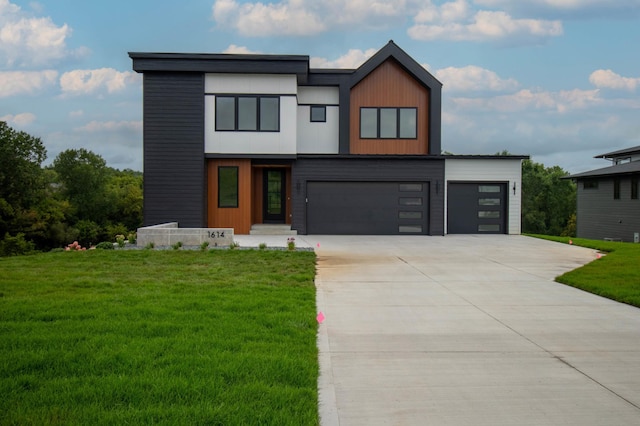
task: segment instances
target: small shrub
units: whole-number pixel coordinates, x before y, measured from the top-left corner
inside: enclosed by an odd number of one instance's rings
[[[182,242],[179,241],[172,245],[172,247],[175,251],[176,250],[180,249],[183,245]]]
[[[238,242],[234,241],[230,244],[229,248],[232,250],[236,249],[240,247],[240,244]]]
[[[105,241],[96,245],[95,248],[101,250],[113,250],[114,248],[113,243],[106,241]]]
[[[35,248],[35,246],[31,241],[25,240],[23,233],[19,233],[15,236],[12,236],[8,233],[6,233],[3,240],[0,241],[0,256],[12,256],[21,255],[33,252]]]
[[[130,233],[129,233],[127,238],[130,245],[131,244],[136,244],[137,240],[137,234],[136,232],[132,232]]]
[[[259,245],[259,249],[261,250],[265,250],[267,248],[267,244],[263,242],[264,243],[260,243]]]
[[[154,242],[150,242],[145,245],[145,249],[149,249],[149,250],[154,248],[155,247],[155,243]]]
[[[210,243],[207,241],[203,241],[205,242],[201,243],[200,248],[201,251],[206,251]]]
[[[295,238],[293,237],[289,237],[287,240],[287,244],[288,250],[295,250],[296,245],[295,244]]]
[[[125,246],[125,239],[124,235],[120,234],[115,236],[116,242],[117,243],[119,248],[124,248]]]

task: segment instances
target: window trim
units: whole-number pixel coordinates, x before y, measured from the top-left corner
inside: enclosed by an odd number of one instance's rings
[[[319,123],[326,123],[327,121],[327,106],[325,105],[310,105],[310,122]],[[321,109],[323,112],[323,119],[321,120],[314,120],[313,115],[313,110],[315,109]]]
[[[280,124],[281,114],[280,109],[281,104],[280,100],[281,96],[277,95],[262,95],[240,94],[235,95],[231,94],[220,94],[215,96],[215,132],[232,132],[275,133],[280,132]],[[256,130],[250,129],[239,130],[239,98],[251,98],[256,99],[256,109],[255,113],[256,119]],[[261,111],[262,105],[261,98],[277,99],[277,128],[274,130],[261,130]],[[234,105],[234,122],[233,129],[220,129],[218,121],[218,99],[222,98],[229,98],[233,99]]]
[[[217,185],[218,195],[218,208],[239,208],[239,166],[218,166],[218,180]],[[235,197],[235,205],[222,205],[221,194],[222,193],[221,188],[221,171],[224,169],[235,169],[236,180]]]
[[[379,107],[361,106],[359,109],[359,139],[382,140],[418,140],[418,107]],[[381,110],[392,110],[393,108],[396,112],[395,116],[396,120],[396,133],[395,137],[381,137]],[[363,136],[362,117],[363,110],[376,110],[376,137]],[[402,132],[400,115],[402,110],[411,110],[415,111],[415,125],[413,129],[414,137],[401,137]]]

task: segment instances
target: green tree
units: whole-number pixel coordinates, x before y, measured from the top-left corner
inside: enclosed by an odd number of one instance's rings
[[[141,172],[137,172],[129,169],[121,171],[112,169],[112,174],[108,181],[107,186],[108,198],[113,200],[114,214],[110,219],[112,223],[121,223],[127,230],[132,231],[141,226],[142,222],[143,193],[142,188],[143,177]]]
[[[569,174],[558,166],[548,167],[530,160],[524,160],[522,170],[522,228],[524,233],[535,233],[553,235],[570,235],[574,232],[575,226],[571,221],[576,212],[576,186],[570,179],[561,179]]]
[[[74,222],[82,220],[91,221],[103,226],[109,217],[112,203],[107,194],[107,180],[109,176],[109,169],[101,156],[82,148],[80,149],[71,149],[61,152],[55,159],[53,163],[53,169],[58,176],[58,180],[61,185],[61,191],[68,199],[72,207],[72,213]]]
[[[43,197],[45,182],[41,164],[46,159],[46,150],[40,138],[34,137],[22,131],[17,131],[12,128],[4,121],[0,121],[0,235],[5,238],[22,233],[31,226],[32,211]]]

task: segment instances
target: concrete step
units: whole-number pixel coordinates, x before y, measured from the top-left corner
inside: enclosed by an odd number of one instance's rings
[[[292,230],[290,225],[278,224],[255,224],[251,226],[250,235],[297,235],[297,230]]]

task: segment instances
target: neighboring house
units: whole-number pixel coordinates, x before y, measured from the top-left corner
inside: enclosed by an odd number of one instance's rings
[[[640,146],[599,155],[595,157],[611,160],[612,166],[567,176],[577,182],[577,236],[583,238],[620,240],[629,242],[633,241],[637,242],[640,237],[640,201],[638,197],[638,183],[640,179]]]
[[[527,156],[441,156],[441,83],[391,41],[358,69],[309,69],[309,56],[288,55],[130,53],[134,70],[144,74],[144,225],[178,221],[181,227],[232,227],[236,234],[248,234],[254,225],[272,223],[288,224],[300,234],[371,234],[520,233],[521,161]]]

